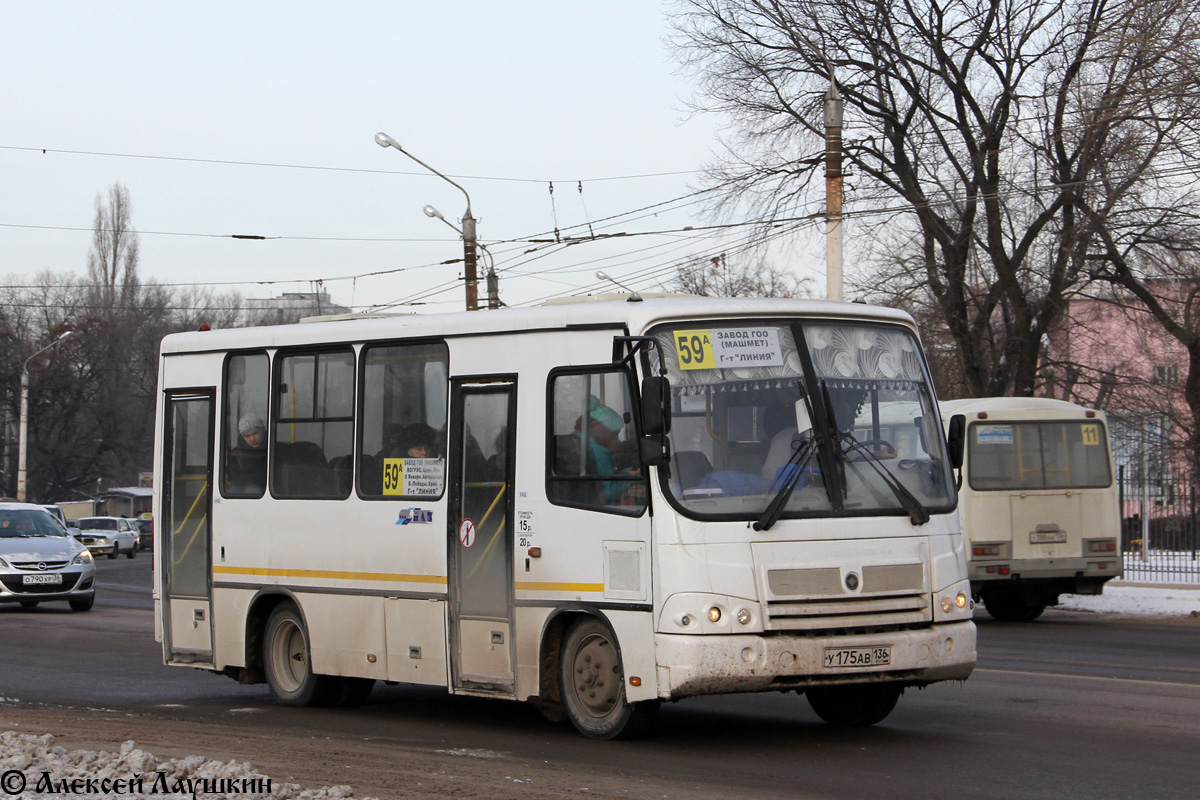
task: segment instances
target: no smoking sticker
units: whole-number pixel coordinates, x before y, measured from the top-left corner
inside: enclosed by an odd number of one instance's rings
[[[476,530],[475,523],[469,519],[464,519],[460,525],[458,533],[460,542],[464,548],[469,548],[474,544],[476,536]]]

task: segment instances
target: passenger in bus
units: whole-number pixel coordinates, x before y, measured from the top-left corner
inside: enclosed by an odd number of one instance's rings
[[[593,474],[602,475],[616,475],[620,469],[628,469],[628,465],[621,463],[624,447],[618,435],[625,423],[621,415],[594,396],[590,396],[585,436],[585,419],[581,416],[576,420],[574,433],[587,442],[589,471],[595,470]],[[629,485],[620,481],[603,481],[603,501],[610,504],[618,503]]]
[[[266,452],[266,427],[261,416],[252,412],[244,415],[238,422],[239,441],[230,454],[227,470],[227,484],[232,490],[249,494],[261,494],[265,488],[267,471]]]
[[[437,451],[436,443],[437,433],[432,427],[423,423],[413,423],[400,430],[396,436],[394,443],[390,440],[389,445],[396,448],[394,457],[427,458],[435,458]]]

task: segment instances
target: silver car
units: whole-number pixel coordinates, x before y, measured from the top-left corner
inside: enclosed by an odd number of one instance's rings
[[[92,608],[95,595],[95,568],[92,555],[85,546],[76,540],[56,518],[36,504],[0,502],[0,603],[19,603],[24,607],[35,607],[41,602],[67,600],[74,611],[86,611]]]

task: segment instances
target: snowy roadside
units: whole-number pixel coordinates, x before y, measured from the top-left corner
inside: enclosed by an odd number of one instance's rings
[[[118,751],[92,750],[69,750],[56,744],[52,734],[39,735],[5,731],[0,733],[0,793],[15,800],[70,798],[74,800],[109,800],[153,797],[160,800],[181,800],[201,798],[252,798],[324,800],[341,800],[355,797],[351,787],[344,785],[307,790],[293,783],[273,781],[244,762],[218,762],[198,756],[160,760],[131,741],[124,742]]]
[[[1200,584],[1188,584],[1168,585],[1115,581],[1105,586],[1102,594],[1097,596],[1081,595],[1062,595],[1060,605],[1053,607],[1059,610],[1113,614],[1176,617],[1200,617]]]

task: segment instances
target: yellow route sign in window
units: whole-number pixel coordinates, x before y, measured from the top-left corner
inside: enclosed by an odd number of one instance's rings
[[[1099,424],[1086,424],[1081,426],[1081,435],[1083,444],[1087,446],[1095,446],[1100,444]]]
[[[681,370],[711,369],[716,368],[710,330],[681,330],[673,333],[678,362]]]

